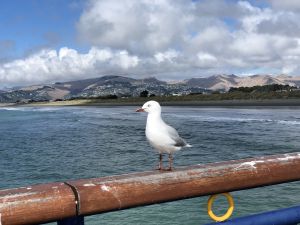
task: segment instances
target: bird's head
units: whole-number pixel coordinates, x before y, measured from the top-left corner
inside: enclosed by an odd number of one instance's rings
[[[155,101],[152,100],[147,102],[142,106],[142,108],[137,109],[136,112],[141,112],[156,113],[161,113],[161,107],[159,103]]]

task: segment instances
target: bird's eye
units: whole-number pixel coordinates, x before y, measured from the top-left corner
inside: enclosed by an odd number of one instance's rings
[[[149,103],[147,107],[150,107],[151,105]]]

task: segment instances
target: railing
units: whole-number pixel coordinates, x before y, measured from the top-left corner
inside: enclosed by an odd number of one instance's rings
[[[54,221],[58,221],[58,224],[83,224],[83,216],[96,214],[123,209],[195,197],[246,189],[300,180],[300,153],[287,154],[221,162],[177,168],[173,171],[167,172],[154,171],[99,178],[78,180],[59,183],[51,183],[13,189],[0,190],[0,225],[37,224]]]
[[[300,221],[300,206],[294,206],[296,207],[292,207],[273,211],[261,213],[253,215],[238,218],[222,222],[222,225],[297,225]],[[208,225],[216,225],[219,223],[211,223],[209,224],[205,224]]]

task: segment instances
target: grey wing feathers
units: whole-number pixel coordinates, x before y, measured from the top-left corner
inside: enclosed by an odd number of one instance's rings
[[[187,144],[184,139],[181,138],[178,133],[173,127],[169,126],[167,126],[167,129],[168,133],[175,142],[174,146],[179,147],[183,147],[187,145]]]
[[[176,142],[174,146],[179,147],[185,147],[186,145],[186,143],[183,139],[179,137],[179,139],[176,139],[175,142]]]

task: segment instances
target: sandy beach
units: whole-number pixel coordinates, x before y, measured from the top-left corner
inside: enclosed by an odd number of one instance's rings
[[[13,106],[16,104],[14,103],[0,103],[0,107],[4,107]]]

